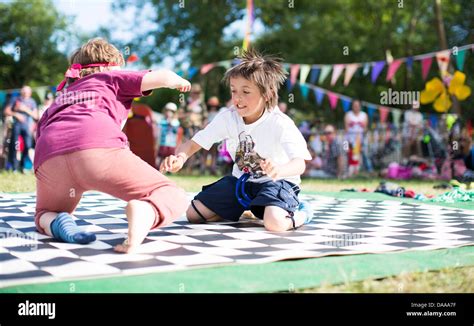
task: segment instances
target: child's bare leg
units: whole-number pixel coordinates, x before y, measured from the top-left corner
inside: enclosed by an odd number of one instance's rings
[[[155,210],[149,202],[137,200],[132,200],[128,202],[126,209],[126,213],[129,225],[128,226],[128,238],[125,243],[115,246],[114,250],[118,252],[127,253],[135,251],[141,244],[155,222]]]
[[[283,232],[293,228],[293,224],[292,219],[288,218],[289,214],[286,210],[276,206],[266,206],[264,213],[264,220],[263,218],[265,229],[272,232]],[[293,217],[295,221],[295,227],[301,226],[305,221],[305,216],[296,214]]]
[[[48,236],[53,236],[52,232],[51,231],[51,224],[53,220],[57,217],[58,213],[56,212],[47,212],[42,214],[39,220],[39,223],[40,225]]]
[[[195,205],[196,209],[191,205],[188,208],[186,212],[186,216],[189,222],[192,223],[204,223],[206,222],[202,219],[204,218],[207,222],[215,222],[220,221],[223,219],[221,217],[217,215],[212,211],[205,206],[198,200],[192,200],[193,204]],[[196,211],[197,208],[199,212]],[[199,215],[200,212],[202,216]]]

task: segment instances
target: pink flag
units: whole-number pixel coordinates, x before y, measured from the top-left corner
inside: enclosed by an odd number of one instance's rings
[[[290,70],[290,80],[292,85],[295,85],[297,78],[299,70],[300,65],[298,64],[292,64]]]
[[[389,66],[387,74],[386,81],[388,81],[392,80],[395,74],[399,68],[402,63],[402,60],[396,59],[398,60],[394,60]]]
[[[428,74],[431,66],[432,64],[433,58],[431,57],[426,58],[422,59],[422,74],[423,80],[426,80]]]
[[[334,86],[336,83],[341,74],[345,67],[345,65],[343,64],[335,64],[333,67],[333,71],[331,81],[331,86]]]
[[[385,123],[387,120],[389,112],[390,112],[388,108],[383,106],[379,106],[380,121],[381,123]]]
[[[359,66],[358,64],[347,64],[346,67],[344,79],[344,86],[348,86],[354,74],[357,70]]]
[[[200,72],[200,73],[204,75],[205,74],[207,74],[213,67],[214,69],[215,64],[211,63],[210,64],[206,64],[201,67]]]
[[[337,104],[339,98],[337,94],[331,92],[327,92],[327,94],[329,101],[331,109],[335,110],[334,109],[336,108]]]

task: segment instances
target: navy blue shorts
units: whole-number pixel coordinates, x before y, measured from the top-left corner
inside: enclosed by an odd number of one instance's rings
[[[256,217],[263,219],[264,213],[265,206],[277,206],[289,212],[294,212],[298,209],[299,203],[298,195],[301,189],[298,186],[285,180],[279,180],[274,182],[270,181],[263,183],[245,182],[245,191],[251,200],[249,208]],[[233,176],[227,176],[209,185],[203,186],[202,190],[194,199],[199,201],[205,206],[219,216],[226,220],[233,221],[238,221],[244,211],[247,210],[238,200],[235,194],[235,189],[238,179]]]

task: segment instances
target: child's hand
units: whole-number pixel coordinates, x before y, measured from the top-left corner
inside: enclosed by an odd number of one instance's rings
[[[181,155],[175,156],[176,155],[171,155],[167,157],[166,157],[162,163],[160,165],[160,171],[161,173],[170,172],[174,173],[179,171],[183,166],[185,162],[185,158]]]
[[[191,86],[190,82],[184,79],[180,79],[182,80],[174,87],[181,92],[189,92],[191,90]]]
[[[260,162],[260,166],[266,175],[270,177],[275,182],[280,175],[280,169],[273,161],[269,159],[265,159]]]

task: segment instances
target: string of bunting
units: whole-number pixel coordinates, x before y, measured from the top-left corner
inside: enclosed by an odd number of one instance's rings
[[[348,86],[353,77],[359,69],[362,69],[362,75],[366,76],[370,74],[371,83],[375,83],[383,70],[387,67],[386,81],[393,81],[399,68],[406,63],[409,72],[413,73],[413,65],[415,61],[420,61],[423,80],[426,80],[432,66],[433,60],[435,57],[442,76],[447,71],[452,55],[455,59],[457,70],[463,71],[467,52],[470,48],[474,53],[474,44],[468,44],[458,47],[454,47],[450,49],[394,59],[388,50],[386,54],[386,60],[354,63],[316,64],[284,63],[284,67],[290,72],[290,79],[291,85],[295,85],[298,78],[300,83],[304,83],[308,78],[311,84],[322,84],[331,74],[330,81],[331,86],[335,86],[344,72],[343,85]],[[239,61],[234,59],[204,64],[200,68],[193,66],[189,67],[186,74],[184,70],[179,71],[180,75],[192,79],[198,72],[203,76],[216,67],[221,67],[228,68]]]
[[[318,106],[321,106],[326,95],[331,109],[335,110],[340,100],[340,102],[344,112],[348,112],[351,108],[354,98],[322,88],[318,86],[309,84],[299,84],[302,96],[307,99],[311,89],[314,93],[315,101]],[[400,120],[404,110],[392,107],[377,104],[362,100],[359,100],[361,104],[361,107],[366,109],[370,122],[373,122],[374,114],[378,110],[380,123],[386,123],[390,113],[392,117],[393,124],[398,128],[400,127]],[[431,113],[428,115],[431,126],[437,126],[439,119],[439,113]],[[426,117],[426,113],[422,113]]]

